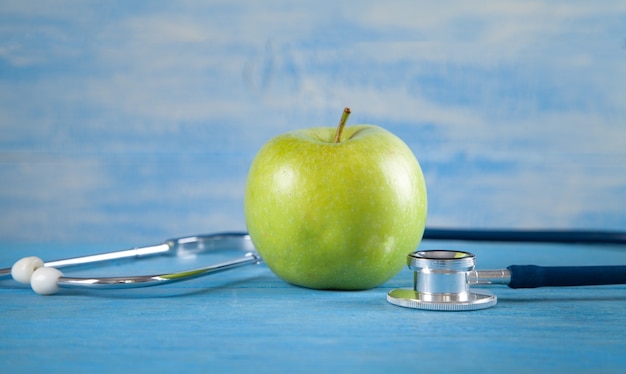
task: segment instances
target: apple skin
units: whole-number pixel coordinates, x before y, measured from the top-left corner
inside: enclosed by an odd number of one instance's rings
[[[373,125],[356,125],[345,127],[339,143],[333,143],[335,128],[323,127],[292,131],[273,138],[261,148],[251,165],[246,185],[244,205],[246,223],[252,242],[269,268],[284,281],[300,286],[317,289],[359,290],[376,287],[397,274],[406,264],[406,255],[417,248],[423,236],[427,212],[427,198],[425,181],[419,163],[407,145],[389,131]]]

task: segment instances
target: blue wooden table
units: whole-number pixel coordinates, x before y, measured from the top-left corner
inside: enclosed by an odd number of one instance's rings
[[[492,288],[500,300],[494,308],[480,311],[448,313],[406,309],[389,304],[384,297],[391,288],[411,287],[412,273],[407,269],[379,288],[357,292],[320,291],[291,286],[278,279],[262,264],[194,280],[160,287],[131,290],[90,292],[66,290],[55,296],[40,296],[10,280],[0,281],[0,372],[316,372],[450,372],[454,370],[497,372],[622,372],[626,364],[626,285],[513,290],[500,285]],[[427,241],[420,246],[424,249],[444,248],[469,250],[477,255],[477,268],[501,268],[512,264],[579,265],[626,264],[626,247],[608,246]],[[137,262],[121,262],[101,267],[66,272],[77,275],[111,275],[142,274],[193,267],[212,262],[210,255],[199,255],[193,263],[175,258],[153,258]],[[2,243],[0,262],[5,267],[21,256],[54,254],[63,257],[95,253],[115,249],[99,245],[18,244]]]

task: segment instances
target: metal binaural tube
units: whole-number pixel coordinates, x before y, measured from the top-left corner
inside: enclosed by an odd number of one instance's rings
[[[159,244],[97,254],[44,262],[45,267],[63,268],[73,266],[98,263],[123,259],[133,259],[148,257],[157,255],[178,256],[184,256],[224,249],[235,249],[246,252],[256,252],[254,247],[248,234],[241,232],[226,232],[220,233],[183,237],[168,240],[163,243]],[[11,267],[0,270],[0,279],[11,276]]]
[[[218,264],[210,265],[201,268],[174,273],[155,275],[136,276],[114,277],[88,278],[65,277],[63,276],[58,279],[58,286],[64,288],[85,288],[114,289],[131,288],[148,287],[192,279],[235,268],[245,265],[252,265],[261,263],[262,259],[257,253],[249,252],[242,257]]]

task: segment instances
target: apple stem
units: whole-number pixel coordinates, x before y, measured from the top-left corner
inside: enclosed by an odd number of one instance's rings
[[[334,141],[335,143],[339,143],[341,138],[342,133],[349,116],[351,112],[350,108],[346,107],[343,112],[334,137]]]

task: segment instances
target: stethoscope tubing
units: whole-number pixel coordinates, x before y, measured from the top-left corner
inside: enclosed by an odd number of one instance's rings
[[[555,287],[588,286],[626,284],[626,266],[622,265],[596,266],[548,266],[526,265],[511,265],[506,268],[510,273],[510,280],[506,285],[510,288],[516,289],[521,288]]]
[[[626,244],[626,232],[622,231],[592,230],[567,230],[539,229],[535,230],[513,229],[466,229],[426,228],[424,234],[424,239],[439,240],[454,240],[469,241],[512,242],[545,243],[576,244]]]

